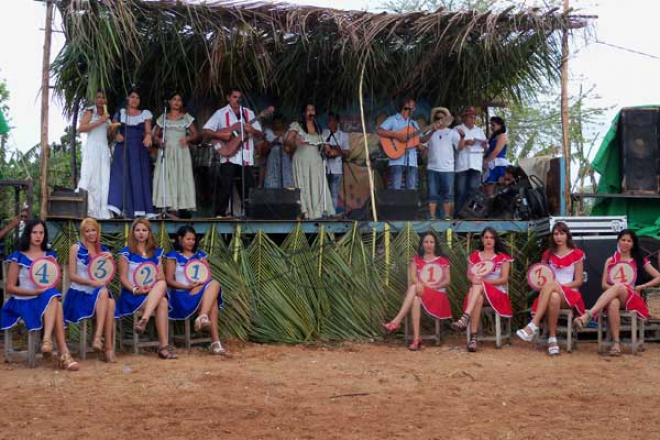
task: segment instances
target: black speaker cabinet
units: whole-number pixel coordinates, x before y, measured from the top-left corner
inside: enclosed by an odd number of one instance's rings
[[[619,128],[621,145],[622,165],[622,188],[625,193],[636,194],[657,194],[660,188],[659,183],[660,166],[659,135],[660,112],[656,109],[642,109],[622,109]]]
[[[301,214],[300,189],[272,188],[250,188],[248,204],[247,205],[247,216],[253,219],[276,220],[296,220]]]
[[[379,220],[416,220],[419,203],[419,198],[417,190],[406,190],[380,189],[376,191],[376,206]]]
[[[76,190],[59,187],[56,187],[51,193],[48,200],[48,216],[51,218],[73,218],[82,219],[88,216],[88,209],[87,192],[84,190],[74,191]]]
[[[584,270],[586,275],[586,280],[579,289],[586,307],[591,308],[603,291],[601,282],[603,273],[604,264],[608,257],[612,256],[616,250],[617,240],[615,235],[610,236],[595,236],[573,237],[575,245],[585,252]]]

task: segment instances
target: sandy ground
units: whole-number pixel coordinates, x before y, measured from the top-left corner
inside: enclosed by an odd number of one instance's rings
[[[545,439],[660,438],[660,345],[650,344],[642,355],[613,358],[597,355],[595,343],[582,343],[578,351],[551,359],[544,352],[518,341],[499,350],[484,342],[476,354],[464,352],[463,339],[455,335],[438,347],[426,345],[420,353],[409,352],[401,342],[290,346],[227,343],[233,357],[221,359],[194,349],[190,354],[179,349],[180,360],[160,361],[152,354],[119,356],[119,364],[108,365],[89,357],[78,373],[60,372],[42,360],[34,370],[21,363],[0,365],[0,439],[127,439],[233,438],[238,439]]]

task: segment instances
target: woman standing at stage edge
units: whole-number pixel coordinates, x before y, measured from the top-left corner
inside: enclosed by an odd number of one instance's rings
[[[169,209],[174,215],[178,211],[196,211],[195,186],[194,182],[192,162],[189,145],[199,139],[198,132],[194,124],[194,117],[184,111],[183,99],[180,93],[175,93],[169,96],[168,105],[169,111],[157,119],[155,131],[155,142],[159,149],[155,163],[153,201],[154,206]]]
[[[307,103],[301,114],[301,120],[290,125],[285,142],[288,147],[295,150],[293,158],[293,176],[296,187],[300,189],[302,215],[304,219],[320,219],[324,214],[331,216],[335,214],[331,196],[327,182],[324,166],[320,153],[322,141],[321,133],[316,121],[316,113],[314,105]]]
[[[110,190],[108,200],[108,208],[118,216],[129,218],[142,217],[153,214],[152,193],[151,164],[149,149],[152,144],[151,124],[153,116],[149,110],[140,110],[140,97],[137,91],[133,90],[127,98],[129,108],[120,110],[112,122],[120,122],[121,126],[114,136],[116,143],[114,150],[110,176]]]
[[[86,143],[82,151],[82,163],[80,173],[80,179],[77,187],[87,191],[88,199],[88,216],[99,219],[107,219],[112,216],[108,208],[108,199],[110,176],[110,164],[111,156],[108,142],[109,116],[107,111],[105,91],[98,89],[95,96],[95,104],[85,109],[79,128],[80,133],[87,133]]]

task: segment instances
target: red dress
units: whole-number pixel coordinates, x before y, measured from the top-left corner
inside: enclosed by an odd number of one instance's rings
[[[556,254],[550,255],[550,251],[546,250],[542,256],[542,262],[547,263],[553,270],[557,280],[562,286],[562,291],[564,299],[569,306],[574,309],[579,316],[585,313],[585,306],[580,293],[577,289],[570,288],[563,286],[574,280],[575,268],[575,264],[584,260],[585,256],[584,252],[579,249],[572,249],[565,256],[560,256]],[[532,315],[536,313],[538,302],[540,297],[537,297],[532,306]]]
[[[434,280],[434,274],[437,280],[437,272],[441,270],[445,273],[449,270],[450,264],[446,258],[439,256],[429,261],[424,261],[422,257],[415,255],[413,259],[417,269],[417,279],[425,284],[423,296],[420,297],[421,304],[428,315],[438,319],[452,319],[450,303],[445,289],[432,287]]]
[[[484,293],[490,305],[496,312],[499,316],[508,318],[512,317],[512,309],[508,293],[507,286],[503,285],[493,285],[488,282],[489,279],[496,279],[501,277],[501,270],[503,263],[510,263],[514,261],[512,257],[503,253],[498,253],[491,260],[495,265],[494,269],[491,273],[484,277],[482,285]],[[487,259],[483,258],[480,251],[475,251],[468,257],[468,261],[471,266],[483,261],[487,261]],[[463,305],[463,310],[467,309],[469,295],[466,295]]]
[[[648,320],[649,316],[648,308],[642,297],[634,290],[634,286],[626,285],[625,286],[628,292],[625,306],[627,311],[636,311],[643,320]],[[612,260],[605,270],[608,270],[612,266],[623,261],[619,252],[618,251],[613,255]],[[627,261],[632,266],[635,271],[637,271],[636,261],[632,259]],[[644,258],[643,262],[644,266],[651,264],[649,259]],[[601,313],[606,317],[606,309],[602,309]]]

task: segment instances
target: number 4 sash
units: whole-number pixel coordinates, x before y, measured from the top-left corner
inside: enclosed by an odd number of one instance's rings
[[[30,267],[29,271],[29,275],[31,282],[40,288],[46,289],[56,287],[60,281],[61,271],[59,266],[55,259],[49,256],[42,257],[35,260]]]
[[[607,273],[608,279],[608,283],[613,285],[619,283],[621,283],[629,286],[633,286],[636,281],[636,272],[633,266],[628,262],[619,262],[610,266]]]

